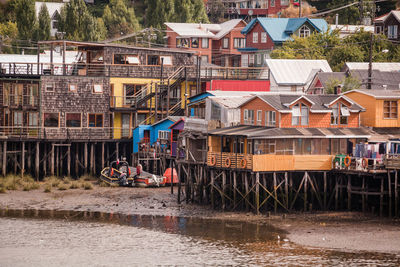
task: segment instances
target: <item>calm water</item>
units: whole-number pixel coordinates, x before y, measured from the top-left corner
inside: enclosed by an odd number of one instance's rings
[[[204,219],[154,216],[125,216],[117,214],[108,214],[93,212],[13,211],[8,210],[0,212],[0,252],[0,266],[88,266],[183,265],[187,266],[200,265],[278,265],[301,266],[315,265],[326,266],[365,266],[369,265],[392,266],[400,266],[400,258],[387,254],[361,253],[349,253],[316,249],[307,249],[288,242],[283,242],[284,234],[278,230],[265,224],[254,224]]]

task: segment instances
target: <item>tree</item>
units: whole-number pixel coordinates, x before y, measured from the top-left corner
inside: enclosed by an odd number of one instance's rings
[[[282,15],[280,16],[287,18],[295,18],[299,16],[299,7],[296,6],[296,7],[291,4],[290,5],[290,6],[282,11]],[[302,1],[301,12],[302,17],[305,17],[314,13],[318,10],[305,1]]]
[[[193,22],[193,8],[191,0],[175,0],[175,13],[177,14],[176,18],[176,22],[186,23]]]
[[[349,7],[339,10],[334,13],[339,15],[339,24],[351,24],[349,25],[359,24],[360,18],[360,14],[358,5],[354,5],[350,7]],[[328,9],[333,9],[339,7],[341,7],[354,2],[353,0],[333,0],[327,5]]]
[[[153,27],[158,29],[162,29],[164,27],[164,23],[167,22],[174,22],[175,20],[175,9],[174,0],[147,0],[146,18],[145,22],[146,21],[145,25],[148,27],[152,26]]]
[[[107,35],[110,38],[119,36],[134,32],[140,30],[139,24],[137,19],[133,8],[128,8],[123,0],[111,0],[109,4],[106,7],[103,14],[103,20],[108,32]]]
[[[210,22],[208,18],[203,0],[192,0],[193,10],[193,12],[192,21],[198,23],[208,23]]]
[[[356,89],[359,89],[361,85],[361,82],[356,78],[350,75],[341,80],[337,79],[332,79],[327,82],[326,87],[326,94],[334,94],[334,89],[340,85],[341,87],[341,91],[344,92]]]
[[[68,3],[61,9],[59,25],[59,29],[61,32],[65,32],[65,39],[80,41],[96,41],[100,40],[101,32],[99,34],[97,31],[101,30],[98,24],[98,20],[94,19],[89,12],[84,1],[82,0],[72,0]]]
[[[8,45],[6,46],[0,47],[0,53],[16,53],[15,49],[12,48],[17,44],[13,40],[17,39],[18,35],[18,31],[17,24],[13,22],[9,21],[4,23],[0,23],[0,35],[4,44]]]
[[[18,29],[19,37],[24,40],[32,40],[34,36],[35,28],[36,24],[35,1],[33,0],[18,0],[16,4],[16,10],[15,8],[17,24]]]
[[[49,40],[51,35],[50,30],[51,26],[51,22],[47,7],[45,4],[42,4],[42,5],[39,12],[38,19],[37,38],[37,40]]]
[[[225,8],[224,4],[223,4],[222,0],[209,0],[208,2],[209,14],[209,18],[212,23],[220,23],[224,20]]]
[[[333,48],[329,51],[327,55],[327,59],[333,71],[340,71],[343,66],[345,62],[363,62],[364,60],[365,55],[363,51],[359,49],[358,45],[352,44],[343,44],[345,45],[340,45]]]

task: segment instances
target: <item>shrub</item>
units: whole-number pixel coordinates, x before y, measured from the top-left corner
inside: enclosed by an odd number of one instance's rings
[[[62,190],[61,191],[69,189],[68,188],[68,186],[66,184],[62,183],[61,182],[58,186],[58,190]]]
[[[52,189],[52,188],[51,184],[46,184],[46,185],[44,189],[45,194],[46,193],[50,193]]]
[[[72,181],[69,187],[69,189],[78,189],[80,186],[79,182],[77,181]]]
[[[85,182],[84,184],[83,182],[83,187],[85,190],[89,190],[93,189],[93,184],[89,182]]]

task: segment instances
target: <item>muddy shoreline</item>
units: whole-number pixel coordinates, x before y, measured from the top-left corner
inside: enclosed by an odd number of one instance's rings
[[[42,188],[37,190],[27,191],[10,191],[0,195],[0,209],[23,209],[88,211],[126,214],[195,217],[254,222],[268,223],[287,232],[287,236],[290,241],[303,246],[355,252],[363,251],[395,254],[400,257],[400,220],[380,219],[376,217],[353,212],[322,212],[302,214],[276,215],[267,216],[241,212],[222,212],[210,210],[209,207],[183,203],[179,205],[176,200],[177,187],[174,195],[170,195],[170,188],[112,188],[95,186],[93,190],[78,189],[63,191],[54,190],[49,193],[44,193]]]

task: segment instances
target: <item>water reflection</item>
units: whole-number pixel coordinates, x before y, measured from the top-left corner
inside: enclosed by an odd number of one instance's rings
[[[0,266],[24,266],[28,265],[43,266],[66,265],[101,265],[108,266],[135,265],[202,265],[206,264],[217,265],[252,265],[269,266],[274,265],[305,266],[313,265],[332,266],[362,265],[400,266],[400,258],[394,255],[378,253],[353,253],[319,249],[309,249],[284,241],[285,233],[267,224],[258,224],[207,219],[164,216],[125,215],[117,213],[87,212],[52,210],[0,210],[0,215],[6,218],[0,218]],[[40,255],[39,259],[31,256]]]

